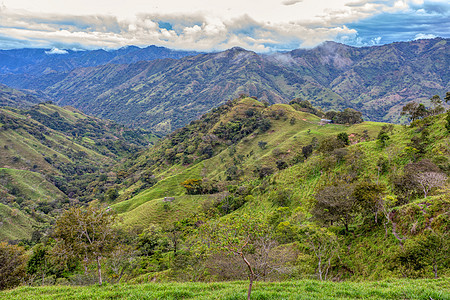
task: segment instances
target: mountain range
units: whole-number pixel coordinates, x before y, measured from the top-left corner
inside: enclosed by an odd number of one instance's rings
[[[243,93],[271,103],[286,103],[298,96],[325,110],[337,110],[349,107],[362,111],[365,120],[401,122],[400,111],[405,103],[415,100],[425,100],[436,94],[443,96],[450,88],[450,71],[448,67],[450,60],[449,39],[436,38],[369,47],[356,48],[330,41],[312,49],[300,49],[282,53],[260,54],[240,48],[233,48],[219,53],[189,53],[157,48],[159,52],[150,54],[150,48],[141,49],[130,47],[111,52],[101,50],[48,55],[34,66],[30,64],[20,66],[2,58],[0,82],[15,88],[38,91],[59,104],[72,106],[100,117],[112,119],[128,126],[145,128],[160,134],[166,134],[189,123],[208,111]],[[28,58],[25,51],[16,50],[15,55]]]

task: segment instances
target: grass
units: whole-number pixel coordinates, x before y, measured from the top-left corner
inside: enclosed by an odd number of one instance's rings
[[[34,229],[33,227],[36,226],[36,222],[32,219],[27,216],[17,209],[13,209],[5,205],[0,203],[0,241],[9,240],[18,240],[27,238],[27,239],[31,238],[31,235]]]
[[[33,199],[38,200],[41,202],[50,202],[54,200],[61,199],[66,197],[63,193],[52,184],[48,181],[47,181],[43,175],[38,173],[25,170],[18,170],[14,169],[0,168],[0,178],[3,178],[7,177],[9,179],[8,186],[13,186],[17,187],[20,191],[20,196],[26,199]]]
[[[149,201],[126,213],[122,214],[123,220],[122,224],[126,227],[137,228],[145,228],[152,224],[168,225],[187,217],[192,214],[200,211],[203,203],[213,200],[213,196],[195,195],[185,195],[183,196],[177,196],[172,202],[164,202],[162,198]]]
[[[438,300],[450,299],[450,279],[445,278],[436,280],[427,279],[417,280],[396,279],[374,282],[324,282],[309,280],[277,282],[255,282],[252,294],[252,299],[429,299]],[[22,287],[12,290],[0,292],[0,299],[88,299],[200,299],[246,299],[246,295],[248,283],[244,281],[236,281],[234,282],[197,283],[151,283],[136,285],[106,285],[101,287],[95,286],[80,287],[68,286]]]

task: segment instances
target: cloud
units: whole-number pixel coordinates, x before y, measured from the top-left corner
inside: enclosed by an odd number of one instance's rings
[[[298,3],[303,2],[303,0],[285,0],[281,2],[283,3],[281,4],[288,6],[294,5]]]
[[[450,33],[447,28],[450,28],[450,3],[423,1],[421,4],[417,1],[407,1],[408,8],[400,10],[390,10],[386,12],[374,15],[365,19],[359,20],[345,24],[350,28],[355,29],[359,33],[347,41],[348,44],[358,46],[365,46],[372,45],[376,38],[382,37],[378,41],[379,44],[384,44],[399,41],[413,40],[419,38],[430,38],[439,37],[450,38]]]
[[[68,51],[61,49],[59,49],[55,47],[53,47],[50,51],[46,51],[44,52],[49,55],[58,54],[56,55],[67,54],[68,52]]]
[[[417,0],[360,0],[352,1],[348,0],[345,5],[334,5],[305,17],[271,19],[252,15],[244,10],[238,13],[225,16],[219,13],[209,13],[201,10],[190,12],[140,13],[125,18],[114,15],[100,14],[82,15],[54,13],[36,13],[23,10],[15,10],[0,6],[0,48],[36,47],[47,48],[55,48],[54,53],[68,49],[118,48],[129,45],[144,46],[153,44],[178,49],[185,49],[207,51],[222,50],[237,46],[259,52],[265,52],[315,46],[327,40],[332,40],[358,46],[381,44],[401,40],[410,40],[420,36],[437,36],[448,37],[450,25],[449,6],[445,1]],[[277,10],[302,13],[317,5],[313,0],[284,0],[280,6],[280,0],[270,0],[274,3],[273,14],[277,14]],[[230,7],[239,1],[229,0]]]
[[[430,34],[426,34],[421,33],[417,34],[414,38],[414,40],[425,39],[432,39],[437,37],[436,35]]]

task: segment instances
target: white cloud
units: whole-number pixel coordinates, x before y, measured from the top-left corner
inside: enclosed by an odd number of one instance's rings
[[[68,51],[61,49],[59,49],[55,47],[54,47],[49,51],[45,51],[45,53],[49,55],[58,54],[67,54],[68,52]]]
[[[281,4],[288,6],[296,4],[301,2],[304,0],[285,0],[281,2],[283,3]]]
[[[414,40],[425,39],[432,39],[437,37],[436,35],[432,34],[426,34],[420,33],[415,36]]]
[[[208,50],[222,50],[230,47],[237,46],[256,51],[269,51],[275,49],[290,49],[300,47],[312,47],[326,40],[354,40],[359,36],[357,31],[345,25],[356,22],[387,12],[407,11],[409,6],[422,4],[425,0],[338,0],[328,1],[306,0],[226,0],[192,0],[186,1],[176,0],[154,1],[142,0],[129,0],[125,3],[121,0],[80,0],[76,1],[32,0],[3,0],[4,6],[0,6],[0,36],[5,42],[0,39],[0,48],[22,43],[36,47],[75,48],[116,48],[128,45],[144,46],[154,44],[179,49]],[[381,39],[372,37],[364,43],[376,44],[381,43]]]

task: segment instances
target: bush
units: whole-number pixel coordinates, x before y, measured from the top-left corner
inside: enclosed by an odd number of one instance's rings
[[[4,242],[0,242],[0,290],[12,288],[20,284],[23,279],[24,281],[26,274],[26,261],[25,252],[23,248],[15,245],[10,245]]]

